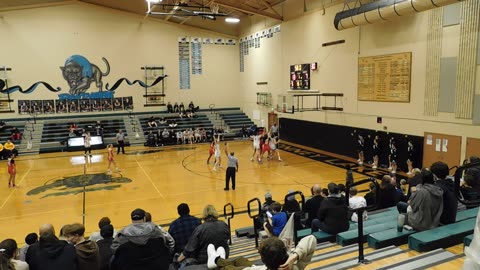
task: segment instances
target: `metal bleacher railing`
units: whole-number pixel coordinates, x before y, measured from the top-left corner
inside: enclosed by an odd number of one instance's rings
[[[231,228],[231,219],[235,218],[234,217],[234,208],[233,204],[229,203],[225,205],[223,211],[224,209],[224,216],[227,220],[227,222],[229,230],[229,245],[232,245]],[[227,211],[228,209],[226,208],[229,208],[230,212],[228,214]]]

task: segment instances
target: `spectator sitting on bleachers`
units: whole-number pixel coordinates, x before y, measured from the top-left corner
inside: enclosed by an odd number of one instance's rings
[[[444,225],[453,223],[456,221],[457,207],[457,200],[452,179],[448,179],[449,169],[448,165],[443,162],[439,161],[432,164],[430,168],[431,172],[433,173],[436,180],[435,183],[438,186],[443,189],[443,210],[442,215],[440,219],[440,223]]]
[[[202,141],[202,137],[201,132],[199,128],[196,128],[194,132],[195,143],[201,142]]]
[[[173,107],[173,112],[178,113],[179,111],[179,107],[177,102],[176,101]]]
[[[162,125],[167,123],[166,119],[164,118],[166,117],[161,117],[159,121],[160,125],[161,123]]]
[[[67,243],[66,241],[60,240],[55,236],[55,231],[53,225],[49,224],[45,224],[40,227],[39,232],[40,237],[39,241],[28,248],[26,256],[26,261],[29,265],[29,269],[35,270],[69,269],[74,270],[78,269],[76,251],[74,246]]]
[[[149,128],[157,128],[158,126],[153,116],[151,116],[148,121],[147,123]]]
[[[395,200],[398,202],[401,201],[406,201],[405,196],[401,189],[398,186],[397,188],[397,183],[396,176],[391,176],[391,184],[394,186],[396,194]]]
[[[283,209],[281,210],[286,212],[289,217],[290,215],[290,214],[301,211],[300,206],[300,205],[297,200],[296,200],[294,195],[290,195],[292,196],[288,196],[283,207]],[[294,193],[294,191],[289,189],[288,194]]]
[[[131,214],[132,223],[120,231],[114,239],[112,246],[113,258],[111,262],[111,270],[122,269],[126,270],[145,269],[152,269],[167,270],[171,261],[171,256],[167,246],[163,235],[157,226],[150,222],[145,222],[145,211],[141,209],[134,209]]]
[[[316,219],[312,220],[311,229],[312,227],[312,232],[317,232],[315,231],[321,230],[334,235],[348,230],[349,226],[348,209],[344,199],[342,201],[337,185],[334,183],[328,183],[329,196],[323,200],[318,211]]]
[[[427,169],[423,169],[421,174],[422,176],[422,182],[412,189],[412,194],[408,204],[404,202],[400,202],[397,204],[397,208],[400,213],[407,213],[407,223],[416,230],[419,231],[427,230],[438,227],[442,213],[443,205],[443,197],[442,199],[443,192],[441,188],[434,184],[434,177],[431,171]]]
[[[70,127],[68,137],[76,137],[77,136],[75,132],[75,129],[71,128]]]
[[[10,263],[13,268],[6,268],[0,267],[0,269],[5,269],[24,270],[28,270],[29,268],[28,264],[26,262],[19,260],[16,259],[18,249],[16,241],[12,239],[4,239],[0,244],[0,250],[2,250],[2,252],[0,252],[0,256],[4,256]]]
[[[98,224],[98,228],[101,230],[101,228],[107,225],[111,225],[111,220],[107,217],[103,217],[99,220]],[[101,235],[100,231],[96,231],[98,232],[94,232],[90,235],[89,240],[97,242],[100,240],[104,239],[103,238]],[[117,232],[117,231],[114,230],[114,236],[116,236]]]
[[[103,226],[100,230],[100,235],[102,239],[96,242],[98,246],[100,258],[100,269],[98,270],[109,270],[110,268],[109,266],[111,258],[113,254],[112,253],[111,246],[113,242],[114,229],[112,225],[108,224]]]
[[[480,170],[476,168],[470,168],[466,170],[466,171],[463,178],[463,184],[460,189],[461,193],[465,200],[476,200],[480,199]]]
[[[183,108],[179,110],[179,117],[182,118],[186,116],[186,113],[184,109]]]
[[[225,222],[218,220],[219,215],[213,205],[207,205],[203,211],[203,217],[204,223],[196,227],[184,248],[183,252],[182,252],[176,261],[180,264],[183,260],[187,259],[195,264],[203,264],[207,263],[208,256],[207,253],[207,245],[212,244],[219,247],[222,246],[226,251],[227,258],[229,253],[229,248],[228,241],[230,237],[230,232],[228,226]]]
[[[6,158],[10,158],[11,157],[13,158],[17,156],[18,155],[18,151],[15,149],[15,145],[10,140],[6,140],[8,141],[4,144],[4,154]]]
[[[170,121],[168,125],[169,125],[170,128],[174,128],[177,127],[178,123],[177,125],[176,120],[174,120],[174,119]]]
[[[369,191],[364,197],[368,206],[373,205],[375,204],[376,190],[376,188],[374,183],[370,183],[369,186]]]
[[[272,211],[270,207],[275,202],[272,198],[272,194],[269,192],[268,191],[265,195],[265,201],[262,205],[261,212],[257,220],[255,220],[256,223],[258,228],[262,228],[264,223],[268,220],[267,212],[269,212],[271,213]]]
[[[175,240],[175,252],[178,253],[182,252],[189,239],[196,227],[197,227],[201,224],[201,220],[198,218],[190,215],[190,210],[188,204],[182,203],[177,206],[177,211],[180,217],[173,221],[170,226],[168,231]]]
[[[329,193],[327,188],[323,188],[322,191],[322,193],[321,194],[323,198],[327,198],[329,194]]]
[[[281,205],[277,202],[270,204],[270,211],[266,213],[268,217],[268,221],[263,224],[265,231],[269,237],[274,236],[278,236],[282,231],[286,224],[288,220],[288,216],[285,212],[281,211]]]
[[[246,125],[244,124],[241,129],[242,134],[242,138],[249,138],[248,133],[248,131]]]
[[[186,113],[186,117],[189,118],[193,118],[194,116],[194,112],[190,109],[188,109],[184,112]]]
[[[25,261],[26,254],[29,247],[38,241],[38,236],[36,233],[32,232],[33,233],[29,233],[25,238],[25,245],[21,248],[19,249],[18,254],[18,259],[22,261]]]
[[[306,201],[304,211],[307,215],[306,225],[309,229],[311,227],[311,223],[314,218],[316,218],[317,214],[317,213],[324,198],[320,195],[322,190],[320,186],[321,185],[315,184],[312,188],[312,195],[313,195],[310,199]]]
[[[14,126],[11,130],[10,140],[13,141],[20,140],[22,136],[22,133],[15,127]]]
[[[382,178],[379,191],[380,200],[378,209],[382,209],[387,208],[395,206],[398,202],[398,196],[396,191],[396,187],[392,184],[392,177],[389,175],[384,175]]]
[[[162,132],[161,137],[162,135],[162,144],[167,144],[169,141],[170,137],[170,133],[167,129],[166,127]]]
[[[98,247],[95,241],[87,240],[84,237],[85,227],[81,224],[76,223],[65,226],[63,232],[66,237],[68,242],[74,245],[76,250],[78,266],[79,270],[100,269],[100,256]]]
[[[422,179],[421,171],[419,168],[415,168],[412,170],[413,176],[407,180],[408,184],[407,200],[410,198],[411,194],[411,189],[417,185],[421,183]]]
[[[145,212],[145,222],[149,222],[153,224],[158,227],[158,228],[161,232],[165,240],[165,244],[166,244],[169,250],[170,254],[174,254],[175,245],[175,241],[173,237],[159,225],[156,225],[152,220],[152,216],[149,212]]]
[[[4,129],[6,125],[5,121],[1,120],[0,121],[0,131]]]
[[[172,102],[168,102],[167,105],[167,112],[169,113],[173,113],[174,111],[173,107],[171,103]]]
[[[152,130],[150,130],[147,136],[146,146],[153,147],[157,146],[157,140],[155,135]]]
[[[217,268],[221,270],[226,269],[257,270],[276,270],[280,269],[303,270],[310,262],[316,249],[317,240],[314,235],[310,235],[301,239],[293,251],[289,255],[288,250],[285,244],[281,239],[274,237],[264,240],[261,244],[258,250],[262,261],[265,265],[259,265],[257,266],[245,258],[241,257],[227,260],[225,258],[225,251],[221,246],[216,249],[214,245],[210,244],[208,248],[208,257],[207,268],[212,269]]]
[[[191,101],[188,106],[189,109],[194,113],[199,110],[199,106],[195,107],[195,106],[193,102],[194,101]]]
[[[202,128],[200,132],[201,134],[201,140],[204,142],[208,141],[207,140],[207,134],[206,130]]]
[[[355,209],[360,208],[368,206],[367,205],[365,198],[361,196],[357,196],[358,191],[356,187],[355,186],[351,188],[350,188],[349,192],[350,196],[349,201],[349,206],[351,209]],[[356,212],[353,212],[351,217],[351,221],[358,222],[358,216]],[[365,222],[368,218],[367,211],[363,211],[362,217]]]

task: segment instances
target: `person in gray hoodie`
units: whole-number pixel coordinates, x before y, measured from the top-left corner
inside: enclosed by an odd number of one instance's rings
[[[131,214],[132,224],[119,231],[112,244],[113,257],[110,265],[112,270],[167,270],[172,259],[165,237],[161,230],[156,225],[151,222],[145,222],[145,211],[142,209],[134,209]]]
[[[422,231],[431,229],[439,226],[443,208],[443,190],[439,187],[435,185],[433,173],[427,169],[423,169],[421,175],[422,183],[418,185],[412,190],[412,194],[408,203],[408,208],[406,203],[400,202],[398,206],[399,212],[405,212],[406,209],[407,217],[407,224],[417,231]]]

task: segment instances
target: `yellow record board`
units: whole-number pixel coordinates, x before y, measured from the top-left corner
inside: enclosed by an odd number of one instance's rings
[[[412,52],[384,55],[359,58],[358,65],[358,101],[373,101],[396,102],[410,102],[411,76],[411,62]]]

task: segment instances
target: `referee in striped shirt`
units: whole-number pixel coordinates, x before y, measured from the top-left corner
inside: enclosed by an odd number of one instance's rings
[[[225,191],[229,190],[230,178],[232,181],[232,189],[235,190],[235,182],[236,172],[238,172],[238,159],[234,156],[234,152],[229,153],[228,149],[228,145],[225,141],[225,152],[228,158],[228,165],[226,170],[226,174],[225,187],[224,189]]]

